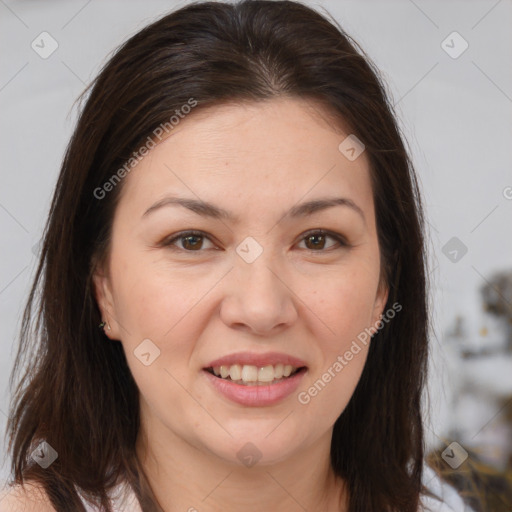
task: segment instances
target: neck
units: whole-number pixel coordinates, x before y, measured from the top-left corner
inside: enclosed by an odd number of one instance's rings
[[[142,422],[136,446],[137,454],[158,502],[165,512],[205,512],[223,510],[243,510],[247,512],[259,512],[263,510],[277,510],[284,512],[307,510],[311,512],[346,511],[346,491],[343,481],[335,475],[330,464],[330,446],[332,430],[292,457],[272,464],[262,465],[257,463],[250,467],[225,460],[212,453],[191,444],[166,428],[162,423],[153,422],[149,425]]]

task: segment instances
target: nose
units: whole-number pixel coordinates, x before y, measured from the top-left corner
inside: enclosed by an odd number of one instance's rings
[[[252,334],[263,336],[276,333],[291,326],[297,319],[296,297],[293,292],[292,283],[287,283],[283,271],[279,269],[272,255],[268,255],[264,252],[252,264],[239,259],[230,275],[230,279],[227,291],[220,308],[220,315],[223,322],[231,328],[248,331]]]

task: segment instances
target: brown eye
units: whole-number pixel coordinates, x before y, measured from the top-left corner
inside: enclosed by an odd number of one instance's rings
[[[206,235],[201,232],[190,231],[188,232],[183,232],[177,235],[166,241],[163,245],[171,248],[172,249],[180,250],[188,252],[201,252],[202,249],[204,249],[203,245],[206,240],[210,241]],[[181,241],[181,248],[177,243]]]
[[[203,236],[197,235],[188,235],[190,236],[186,236],[182,237],[183,243],[183,247],[188,250],[196,250],[201,248],[203,242],[202,237]]]
[[[326,247],[326,239],[335,240],[339,245],[343,246],[347,245],[341,236],[334,234],[328,233],[321,230],[310,232],[305,235],[302,240],[305,242],[306,248],[308,250],[320,252],[324,250],[329,249],[337,244],[332,244]]]
[[[306,245],[308,249],[323,249],[325,246],[325,240],[326,236],[322,234],[316,234],[312,235],[309,235],[309,236],[305,238],[306,241]]]

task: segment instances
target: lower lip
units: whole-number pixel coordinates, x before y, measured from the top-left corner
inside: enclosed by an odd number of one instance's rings
[[[223,395],[234,402],[247,406],[259,407],[272,405],[283,400],[295,391],[298,387],[307,369],[303,368],[293,376],[287,378],[279,383],[267,385],[255,385],[253,386],[236,384],[229,380],[219,378],[207,371],[203,370],[213,387]]]

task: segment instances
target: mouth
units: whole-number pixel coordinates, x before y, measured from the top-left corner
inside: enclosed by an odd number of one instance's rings
[[[287,364],[281,364],[260,366],[236,364],[233,365],[224,365],[204,368],[204,370],[218,379],[245,386],[265,386],[274,385],[287,380],[295,376],[308,370],[306,366],[297,367]]]

